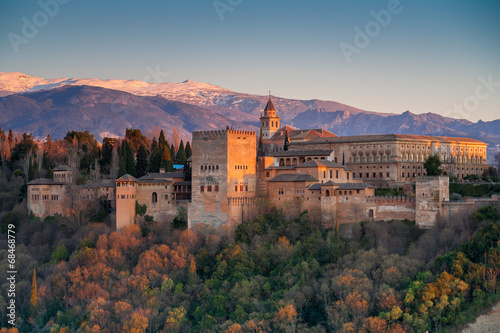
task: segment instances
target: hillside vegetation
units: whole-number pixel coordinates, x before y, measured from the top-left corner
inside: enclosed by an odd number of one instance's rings
[[[62,217],[43,220],[30,217],[23,202],[19,203],[20,187],[16,180],[2,179],[0,193],[11,201],[1,216],[3,233],[8,224],[15,224],[18,238],[16,251],[18,319],[17,328],[22,332],[260,332],[402,332],[449,331],[477,317],[483,309],[498,300],[498,277],[500,265],[500,224],[498,210],[491,206],[480,209],[470,217],[459,218],[450,223],[440,222],[433,230],[419,230],[412,222],[364,223],[339,226],[338,230],[327,230],[309,218],[307,211],[289,221],[281,211],[274,209],[250,222],[240,225],[234,232],[202,226],[192,230],[171,229],[171,225],[149,221],[146,225],[133,225],[119,232],[112,232],[105,225],[89,223],[77,229],[71,228]],[[0,243],[1,269],[7,271],[7,238],[4,234]],[[6,327],[6,294],[0,298],[2,325]],[[34,268],[36,269],[37,297],[32,297]]]

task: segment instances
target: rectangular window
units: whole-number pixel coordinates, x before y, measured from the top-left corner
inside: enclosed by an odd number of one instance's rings
[[[369,173],[366,173],[366,178],[369,178]]]
[[[168,200],[168,194],[165,194],[165,200]]]
[[[245,191],[249,192],[248,191],[248,185],[245,185]]]
[[[347,172],[347,177],[348,181],[350,177],[350,173],[348,172]]]
[[[219,186],[217,185],[215,185],[215,192],[218,192],[219,190]]]
[[[330,178],[334,178],[331,176],[333,175],[333,171],[331,169],[329,173],[330,174]]]
[[[386,175],[389,179],[390,175],[388,172]]]
[[[211,192],[212,191],[212,187],[213,186],[209,185],[207,187],[207,192]]]
[[[269,177],[270,176],[270,172],[268,170],[266,173],[266,177]]]
[[[235,185],[235,192],[239,191],[238,190],[238,185]]]
[[[125,199],[125,195],[121,195],[121,199]]]
[[[339,176],[339,172],[340,171],[336,170],[336,177],[338,180]]]
[[[240,192],[243,192],[243,185],[240,185]]]
[[[204,192],[204,185],[201,185],[200,188],[200,192]]]
[[[278,190],[278,194],[280,194],[280,195],[284,193],[283,188],[279,188]]]

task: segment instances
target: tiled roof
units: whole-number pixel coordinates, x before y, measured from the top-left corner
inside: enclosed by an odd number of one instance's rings
[[[184,174],[181,172],[164,172],[162,173],[149,173],[144,176],[140,177],[139,180],[146,180],[157,179],[161,179],[184,178]]]
[[[115,182],[136,182],[137,180],[136,178],[129,174],[127,174],[123,176],[116,180]]]
[[[315,159],[310,161],[308,161],[296,167],[299,168],[318,167],[340,168],[345,168],[345,166],[332,162],[328,160],[321,160]]]
[[[56,167],[52,170],[55,171],[71,171],[71,170],[68,166],[64,165],[60,165]]]
[[[299,182],[314,181],[318,181],[316,178],[309,174],[281,174],[268,181],[271,182]]]
[[[285,137],[285,131],[288,132],[288,136],[290,141],[299,140],[306,138],[312,140],[316,138],[327,138],[336,137],[338,136],[326,130],[322,129],[303,129],[301,130],[287,125],[277,130],[269,140],[283,140]]]
[[[191,186],[192,184],[192,182],[190,181],[183,181],[181,182],[177,182],[173,183],[173,185],[180,186],[184,185],[185,186]]]
[[[268,102],[264,110],[265,112],[270,111],[276,111],[276,110],[272,101],[271,102],[271,98],[269,98]]]
[[[265,168],[267,169],[265,170],[293,170],[297,167],[295,166],[270,166]]]
[[[373,142],[390,141],[427,141],[450,142],[461,142],[479,144],[485,144],[484,142],[470,138],[454,137],[427,136],[423,135],[416,135],[394,134],[377,134],[373,135],[346,136],[338,137],[325,137],[314,139],[304,143],[298,142],[292,144],[296,145],[316,143],[354,143],[365,142],[369,143]]]
[[[320,183],[316,183],[311,185],[307,188],[310,190],[321,190],[321,188],[322,184]]]
[[[40,179],[35,179],[27,183],[27,185],[63,185],[67,183],[55,181],[52,179],[42,178],[38,178]]]
[[[334,185],[341,185],[336,189],[341,190],[349,190],[358,189],[373,188],[374,186],[364,183],[338,183]]]
[[[334,150],[288,150],[286,151],[282,151],[274,153],[272,156],[277,157],[301,156],[330,156],[333,151]]]

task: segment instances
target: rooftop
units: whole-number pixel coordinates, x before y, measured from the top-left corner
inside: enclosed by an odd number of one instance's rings
[[[423,135],[390,134],[389,134],[377,134],[373,135],[344,136],[340,137],[324,137],[311,140],[307,142],[298,142],[292,143],[298,145],[302,144],[319,143],[352,143],[361,142],[366,143],[388,141],[430,141],[448,143],[460,142],[478,144],[485,144],[484,142],[470,138],[454,137],[427,136]]]
[[[58,165],[60,166],[56,166],[53,170],[54,171],[71,171],[71,170],[68,166],[64,165]]]
[[[137,180],[138,179],[129,174],[125,174],[125,175],[121,177],[114,181],[117,182],[136,182]]]
[[[316,182],[319,180],[309,174],[281,174],[268,181],[271,182]]]
[[[286,150],[288,151],[283,151],[277,152],[272,155],[274,157],[280,157],[301,156],[330,156],[333,151],[334,150]]]
[[[339,168],[345,168],[345,166],[332,162],[328,160],[322,160],[314,159],[297,166],[297,168],[298,168],[320,167]]]

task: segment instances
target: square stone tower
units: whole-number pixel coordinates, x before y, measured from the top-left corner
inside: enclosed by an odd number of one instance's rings
[[[219,131],[192,132],[192,200],[189,206],[188,219],[188,226],[191,227],[199,223],[203,223],[214,226],[225,225],[234,227],[251,216],[257,189],[256,172],[256,132],[227,129]]]
[[[422,177],[418,177],[416,182],[415,199],[416,225],[420,227],[432,227],[436,222],[439,213],[440,213],[443,200],[444,201],[449,201],[449,178],[446,176],[424,176]]]

